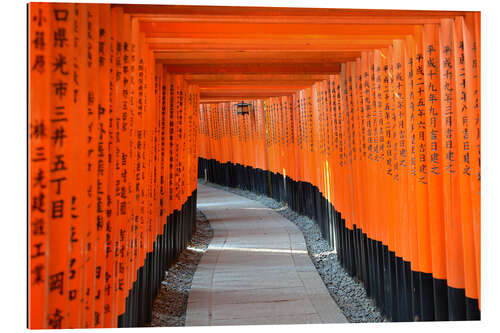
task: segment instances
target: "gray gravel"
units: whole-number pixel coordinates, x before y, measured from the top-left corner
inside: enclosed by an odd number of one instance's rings
[[[380,322],[387,321],[377,308],[373,300],[368,297],[362,284],[357,281],[348,274],[341,266],[336,254],[326,241],[321,237],[321,233],[317,225],[309,218],[298,214],[292,210],[284,203],[278,202],[271,198],[240,189],[226,187],[211,183],[206,183],[206,185],[233,193],[259,202],[265,206],[274,210],[281,215],[295,224],[302,232],[304,236],[309,254],[318,272],[326,286],[331,296],[349,321],[354,323],[373,322]]]
[[[208,221],[201,211],[197,210],[196,223],[196,231],[186,249],[182,251],[177,260],[165,273],[165,277],[160,286],[158,294],[153,303],[153,309],[152,322],[147,326],[158,327],[164,327],[185,326],[185,316],[187,307],[189,291],[190,291],[192,280],[199,262],[213,237],[213,231]]]

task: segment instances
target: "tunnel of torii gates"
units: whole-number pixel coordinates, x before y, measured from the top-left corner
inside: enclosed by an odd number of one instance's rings
[[[262,193],[282,201],[298,213],[310,216],[336,251],[344,268],[362,282],[368,293],[391,321],[480,319],[480,12],[461,12],[134,5],[30,3],[29,8],[29,113],[28,326],[34,328],[121,327],[146,325],[151,319],[151,307],[164,272],[190,240],[195,220],[197,178]],[[244,101],[251,105],[249,112],[238,112],[236,103]]]

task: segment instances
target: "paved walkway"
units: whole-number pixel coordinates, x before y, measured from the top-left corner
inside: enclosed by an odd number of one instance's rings
[[[258,202],[206,186],[200,183],[198,187],[198,208],[205,214],[214,230],[214,237],[200,263],[194,276],[188,302],[186,318],[186,326],[273,324],[330,323],[348,322],[330,296],[308,255],[303,235],[297,227],[271,209],[265,207]]]

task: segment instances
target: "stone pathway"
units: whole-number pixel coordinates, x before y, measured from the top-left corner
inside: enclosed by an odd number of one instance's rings
[[[303,236],[296,226],[272,210],[254,201],[223,191],[199,183],[198,188],[198,208],[204,213],[213,228],[214,236],[206,252],[200,261],[191,285],[186,316],[186,326],[281,324],[347,323],[346,319],[337,305],[332,299],[309,257]]]

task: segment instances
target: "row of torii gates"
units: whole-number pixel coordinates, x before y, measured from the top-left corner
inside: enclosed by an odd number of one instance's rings
[[[274,197],[315,220],[350,274],[358,276],[381,309],[394,321],[480,319],[480,17],[478,12],[371,10],[49,3],[29,3],[29,19],[29,324],[29,328],[61,328],[141,326],[151,321],[151,306],[164,272],[190,240],[194,225],[198,177],[229,186],[238,186]],[[251,112],[238,112],[237,101],[251,105]]]

